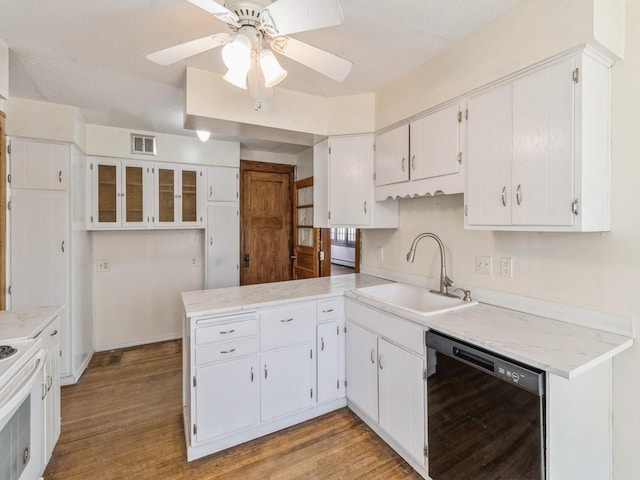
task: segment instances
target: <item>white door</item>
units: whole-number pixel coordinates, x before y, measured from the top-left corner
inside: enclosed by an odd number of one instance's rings
[[[49,461],[56,443],[60,434],[60,373],[58,368],[60,344],[57,342],[47,350],[45,357],[43,387],[43,392],[46,391],[44,402],[44,425],[45,429],[44,444],[44,460],[45,464]]]
[[[67,190],[69,185],[69,145],[48,143],[17,138],[12,138],[11,143],[11,174],[12,178],[11,185],[13,189],[63,190]]]
[[[513,81],[513,118],[512,223],[518,225],[572,225],[575,217],[570,209],[574,196],[573,186],[574,166],[574,83],[573,79],[574,59],[569,59]]]
[[[312,374],[315,363],[311,357],[312,347],[310,343],[261,355],[261,369],[260,373],[261,391],[261,420],[264,422],[311,406],[314,401],[312,387]]]
[[[238,185],[239,179],[238,168],[226,167],[219,167],[208,167],[207,176],[207,201],[226,202],[238,202]]]
[[[197,428],[195,436],[198,444],[215,437],[258,424],[260,409],[259,364],[257,355],[249,357],[218,363],[205,367],[197,368],[196,375],[195,396],[196,400],[196,413],[194,421]]]
[[[317,401],[320,403],[338,398],[339,394],[339,378],[338,359],[339,359],[338,344],[339,334],[337,321],[317,325],[317,343],[316,347],[317,357]]]
[[[382,339],[378,340],[379,394],[379,424],[386,431],[405,449],[422,464],[424,463],[425,427],[425,384],[422,376],[424,367],[423,359],[404,350]]]
[[[458,156],[461,150],[459,138],[460,124],[458,120],[459,106],[455,104],[412,122],[410,128],[411,176],[411,180],[416,180],[457,173],[461,170]]]
[[[329,143],[330,151],[329,155],[330,185],[330,225],[345,225],[349,226],[368,225],[370,221],[373,198],[372,192],[373,144],[373,135],[368,135],[362,136],[331,138]]]
[[[466,203],[467,207],[467,225],[509,225],[511,221],[511,181],[512,149],[512,85],[509,83],[470,98],[468,106],[469,115],[468,122],[468,151]]]
[[[375,169],[376,175],[375,182],[376,186],[398,183],[409,180],[409,170],[410,166],[409,149],[409,125],[403,125],[383,133],[375,137]]]
[[[375,421],[378,421],[378,384],[377,361],[377,336],[348,321],[346,337],[346,356],[347,396],[349,400],[354,403],[365,413]]]
[[[207,254],[207,288],[214,288],[232,286],[237,286],[239,282],[239,217],[237,204],[209,204],[207,208],[206,244]]]

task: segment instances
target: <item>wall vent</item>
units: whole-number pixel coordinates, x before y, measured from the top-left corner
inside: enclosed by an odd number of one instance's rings
[[[136,154],[156,155],[156,138],[157,137],[131,133],[131,153]]]

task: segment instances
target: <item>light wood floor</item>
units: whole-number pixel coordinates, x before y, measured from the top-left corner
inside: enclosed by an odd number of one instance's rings
[[[136,479],[168,480],[173,479],[247,479],[420,479],[417,474],[347,408],[193,462],[186,463],[181,410],[181,354],[178,340],[139,347],[96,354],[78,384],[62,388],[62,433],[45,474],[45,479],[85,480]]]

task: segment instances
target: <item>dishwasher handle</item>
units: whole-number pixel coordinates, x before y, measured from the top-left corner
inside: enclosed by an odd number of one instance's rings
[[[453,356],[462,359],[479,367],[490,372],[494,372],[495,366],[493,362],[467,351],[466,351],[454,346],[452,349]]]

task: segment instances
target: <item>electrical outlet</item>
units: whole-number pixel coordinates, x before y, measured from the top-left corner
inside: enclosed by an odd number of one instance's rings
[[[384,257],[384,251],[383,247],[377,247],[377,257],[378,261],[383,261]]]
[[[491,275],[492,256],[483,256],[477,255],[475,258],[475,270],[477,274],[487,275]]]
[[[110,270],[110,261],[108,260],[96,260],[96,271],[99,272],[109,272]]]
[[[513,278],[513,262],[512,258],[502,257],[501,260],[501,277],[508,278]]]

